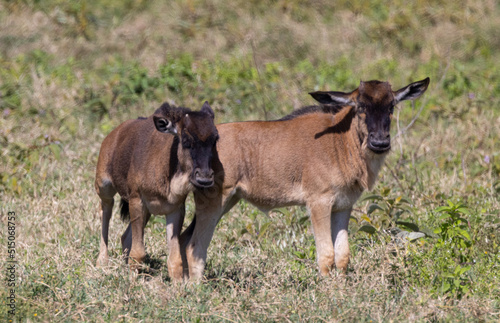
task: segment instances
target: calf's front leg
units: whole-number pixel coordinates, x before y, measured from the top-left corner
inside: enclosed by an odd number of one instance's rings
[[[320,274],[323,276],[328,276],[333,267],[335,255],[333,245],[331,231],[331,212],[332,206],[328,203],[318,201],[320,202],[315,202],[308,205],[309,211],[310,209],[311,219],[316,244],[317,258]]]
[[[186,245],[185,250],[185,254],[189,270],[189,278],[193,280],[199,280],[202,278],[207,256],[207,250],[217,224],[223,213],[222,200],[227,200],[220,195],[211,196],[211,198],[207,200],[207,192],[201,191],[195,191],[194,196],[196,207],[196,213],[193,222],[182,236],[182,243]]]
[[[196,213],[196,223],[194,227],[193,233],[186,247],[186,257],[189,269],[189,278],[193,280],[199,280],[203,277],[203,273],[206,261],[208,247],[219,219],[220,217],[220,212],[215,212],[211,213]]]
[[[167,223],[166,233],[168,252],[167,266],[169,274],[172,280],[177,281],[183,280],[183,257],[181,253],[180,239],[180,235],[185,215],[185,206],[183,203],[179,208],[172,213],[166,216],[166,225]]]

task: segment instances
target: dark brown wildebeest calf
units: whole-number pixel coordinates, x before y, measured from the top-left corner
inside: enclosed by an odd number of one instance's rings
[[[182,262],[174,263],[180,261],[179,234],[184,218],[186,195],[195,188],[211,187],[214,183],[214,173],[211,163],[218,135],[214,122],[214,113],[206,101],[200,111],[194,111],[184,108],[172,107],[165,103],[150,117],[126,121],[110,133],[103,141],[97,165],[95,187],[101,200],[102,214],[102,229],[100,251],[97,264],[103,265],[108,262],[108,230],[114,202],[113,196],[118,192],[122,199],[122,216],[130,214],[130,224],[122,238],[122,248],[129,251],[129,259],[141,264],[145,257],[145,251],[143,237],[145,226],[152,214],[166,215],[167,233],[169,252],[168,268],[172,279],[182,279]]]
[[[217,127],[220,137],[213,163],[217,182],[212,188],[195,190],[196,216],[194,221],[181,237],[187,243],[186,252],[189,276],[195,279],[201,279],[205,264],[208,246],[217,223],[223,214],[228,211],[241,199],[245,199],[265,212],[278,207],[294,205],[306,205],[310,212],[317,249],[317,258],[321,275],[328,275],[335,264],[338,269],[345,271],[349,261],[348,224],[352,207],[363,191],[372,188],[385,158],[391,147],[390,126],[394,107],[398,102],[417,98],[425,92],[429,83],[429,78],[413,83],[397,91],[392,91],[389,83],[376,81],[361,82],[359,88],[349,93],[337,92],[315,92],[310,94],[323,105],[299,109],[280,120],[267,122],[263,121],[222,124]]]

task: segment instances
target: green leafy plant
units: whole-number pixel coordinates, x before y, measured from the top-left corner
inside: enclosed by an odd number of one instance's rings
[[[471,280],[467,274],[473,263],[471,255],[473,242],[468,231],[468,221],[463,217],[470,214],[469,210],[464,204],[458,203],[456,204],[448,200],[446,206],[439,207],[434,210],[442,215],[438,218],[443,222],[434,231],[439,237],[433,249],[433,254],[437,255],[438,274],[435,278],[435,282],[440,293],[446,294],[460,298],[464,295],[470,292],[470,288]]]
[[[371,234],[377,233],[384,229],[389,229],[390,232],[399,237],[414,240],[429,234],[424,232],[413,222],[406,220],[401,220],[402,215],[410,212],[411,201],[402,195],[394,196],[391,192],[390,188],[385,187],[380,190],[380,194],[375,194],[369,195],[361,199],[361,202],[368,201],[365,214],[363,214],[359,220],[355,218],[355,222],[360,222],[361,226],[357,231],[365,232]]]
[[[192,69],[193,59],[190,55],[181,55],[181,57],[174,59],[170,60],[159,68],[160,80],[160,85],[165,86],[172,92],[180,94],[185,86],[190,83],[196,82],[196,75]]]

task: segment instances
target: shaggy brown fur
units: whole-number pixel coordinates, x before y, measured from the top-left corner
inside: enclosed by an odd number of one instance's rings
[[[182,236],[186,249],[187,264],[184,263],[186,274],[195,279],[202,277],[208,247],[216,225],[223,214],[228,211],[241,199],[245,199],[265,212],[278,207],[293,205],[306,205],[310,212],[317,248],[317,256],[320,273],[327,276],[334,265],[342,271],[346,270],[349,259],[347,228],[352,207],[363,191],[371,188],[374,184],[385,157],[390,149],[390,123],[394,106],[402,100],[415,99],[425,92],[429,83],[428,78],[394,92],[388,83],[375,81],[361,82],[360,87],[352,92],[316,92],[311,94],[315,99],[329,107],[308,108],[295,112],[279,121],[267,122],[260,121],[222,124],[217,127],[220,137],[214,162],[215,179],[216,183],[212,188],[195,190],[196,219]]]
[[[211,162],[218,134],[214,124],[214,114],[207,101],[199,112],[183,108],[177,108],[164,104],[150,117],[126,121],[110,133],[103,141],[97,165],[95,187],[101,200],[102,214],[102,223],[101,244],[98,265],[105,265],[108,261],[108,232],[115,194],[119,193],[122,200],[121,217],[126,217],[130,213],[130,224],[122,238],[122,247],[126,255],[129,251],[129,258],[138,263],[142,263],[145,257],[143,238],[144,228],[152,213],[159,215],[166,214],[167,234],[172,261],[181,261],[175,255],[180,253],[178,239],[184,216],[184,202],[188,193],[196,187],[211,187],[214,182],[214,173],[211,167]],[[182,277],[182,267],[179,274],[174,270],[182,266],[182,262],[173,263],[169,261],[168,265],[172,275]]]

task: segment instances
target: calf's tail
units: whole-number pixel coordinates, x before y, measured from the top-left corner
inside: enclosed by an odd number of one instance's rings
[[[122,221],[129,221],[130,219],[129,202],[122,198],[121,201],[120,209],[120,213]]]

